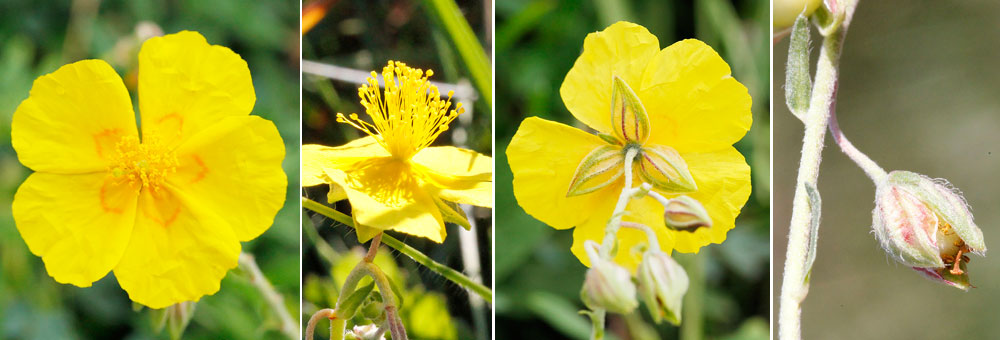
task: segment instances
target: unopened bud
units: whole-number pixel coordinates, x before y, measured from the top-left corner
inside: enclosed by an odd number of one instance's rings
[[[348,331],[345,335],[345,339],[354,340],[384,340],[384,332],[380,332],[378,328],[375,324],[368,324],[366,325],[362,325],[354,326],[352,330]]]
[[[922,175],[905,171],[893,171],[887,175],[886,179],[876,186],[876,205],[873,215],[873,229],[883,248],[900,262],[937,281],[963,289],[970,288],[965,264],[970,260],[965,254],[973,253],[985,256],[986,248],[982,233],[973,221],[973,217],[960,193],[954,190],[944,180],[934,180]]]
[[[664,219],[665,225],[672,230],[692,232],[702,227],[711,227],[712,221],[707,211],[699,201],[687,196],[679,196],[669,200],[665,206]]]
[[[645,253],[637,271],[638,288],[640,295],[654,319],[658,323],[665,319],[675,325],[679,324],[681,320],[681,311],[683,298],[689,286],[689,280],[685,271],[677,262],[664,252],[657,250],[650,250]]]
[[[386,314],[385,305],[380,294],[370,294],[363,304],[361,306],[359,310],[360,314],[366,319],[376,324],[382,324],[386,319]]]
[[[592,259],[590,268],[587,272],[581,295],[584,302],[591,309],[603,308],[610,312],[622,314],[628,314],[637,307],[638,303],[636,299],[636,287],[632,281],[629,271],[611,261],[600,259]]]

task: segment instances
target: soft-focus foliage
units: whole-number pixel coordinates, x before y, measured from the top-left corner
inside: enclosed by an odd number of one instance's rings
[[[55,339],[160,338],[167,335],[155,333],[149,312],[134,312],[132,304],[110,274],[87,289],[58,284],[46,273],[41,260],[31,254],[14,226],[10,208],[14,192],[30,171],[20,165],[9,143],[12,114],[19,103],[27,97],[33,79],[64,64],[88,58],[105,59],[122,75],[137,113],[138,52],[142,39],[161,32],[200,31],[212,43],[230,47],[250,64],[256,99],[253,113],[274,122],[288,150],[298,150],[297,69],[297,4],[288,2],[198,1],[169,2],[149,1],[74,1],[72,10],[69,2],[15,1],[0,3],[0,85],[3,89],[0,96],[0,227],[0,339]],[[220,292],[201,299],[184,339],[268,339],[282,337],[277,328],[278,322],[259,293],[239,270],[232,270],[222,281]],[[286,206],[279,211],[273,226],[256,240],[244,244],[243,250],[254,254],[264,273],[284,297],[289,310],[295,310],[298,283],[297,230],[297,189],[286,192]],[[298,152],[289,152],[282,165],[290,183],[298,183]]]
[[[559,92],[560,85],[580,54],[586,34],[601,30],[619,20],[626,20],[643,25],[662,42],[673,42],[688,38],[700,39],[716,50],[730,65],[734,77],[747,86],[753,99],[753,128],[736,146],[752,168],[753,193],[737,219],[735,228],[727,233],[725,244],[703,247],[700,256],[705,256],[706,296],[703,308],[706,314],[705,332],[708,337],[742,339],[767,338],[768,296],[768,186],[768,83],[769,3],[765,1],[702,0],[698,1],[584,1],[516,0],[497,2],[497,109],[496,130],[497,150],[505,150],[515,131],[525,117],[535,116],[583,128],[566,108]],[[579,293],[586,269],[567,249],[572,243],[572,233],[553,230],[523,212],[514,199],[511,182],[513,177],[504,153],[497,153],[496,168],[497,212],[497,338],[586,338],[590,331],[590,321],[576,312],[583,308]],[[618,330],[628,329],[623,318],[610,316],[607,328],[620,337]],[[677,338],[676,327],[656,326],[662,339]],[[649,324],[653,321],[643,307],[637,314]],[[681,254],[675,256],[682,265],[687,265],[692,257]]]

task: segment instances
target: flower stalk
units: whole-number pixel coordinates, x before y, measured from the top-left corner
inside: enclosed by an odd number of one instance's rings
[[[811,268],[807,268],[807,260],[815,255],[815,249],[809,246],[816,243],[810,238],[815,237],[812,226],[813,216],[819,213],[819,207],[811,204],[807,187],[816,188],[825,134],[834,109],[839,71],[839,60],[847,30],[857,4],[857,0],[836,1],[838,9],[830,15],[834,17],[840,17],[839,26],[820,28],[824,36],[817,65],[815,78],[810,97],[808,109],[802,118],[805,125],[805,130],[795,193],[793,203],[793,211],[789,229],[789,239],[784,267],[779,315],[779,339],[784,340],[794,340],[801,339],[801,304],[808,293],[808,274]],[[868,172],[875,169],[862,167]]]
[[[240,253],[238,261],[239,265],[249,276],[250,281],[266,300],[268,304],[278,317],[281,323],[281,332],[290,339],[295,339],[299,337],[297,322],[292,318],[285,305],[283,297],[278,293],[264,275],[257,264],[253,255],[246,253]]]

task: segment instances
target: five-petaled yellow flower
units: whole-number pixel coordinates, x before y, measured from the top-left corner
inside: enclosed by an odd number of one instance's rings
[[[208,44],[200,34],[186,31],[145,41],[139,54],[138,102],[141,115],[141,137],[129,95],[120,76],[103,60],[86,60],[66,65],[35,80],[29,96],[15,111],[11,130],[12,144],[22,164],[35,171],[17,190],[12,208],[16,226],[32,253],[41,257],[49,274],[58,282],[87,287],[111,271],[132,300],[152,308],[161,308],[216,292],[225,273],[236,266],[242,242],[252,240],[268,229],[285,199],[287,179],[281,167],[285,152],[283,142],[272,122],[250,114],[256,100],[248,64],[228,48]]]
[[[602,135],[594,135],[566,125],[533,117],[524,120],[507,149],[508,159],[514,175],[514,195],[525,212],[558,230],[575,227],[572,251],[585,264],[589,263],[583,247],[585,240],[600,242],[624,183],[621,164],[615,164],[601,153],[621,155],[628,146],[643,150],[633,163],[633,188],[644,182],[654,184],[654,190],[669,198],[683,194],[700,201],[712,219],[712,226],[691,232],[670,230],[664,226],[664,207],[651,197],[630,200],[623,219],[648,225],[656,231],[662,251],[697,252],[702,245],[723,242],[751,191],[750,169],[743,157],[732,145],[743,137],[751,125],[751,99],[746,88],[732,77],[728,66],[712,48],[697,40],[683,40],[661,50],[658,40],[642,26],[620,21],[603,31],[587,35],[582,54],[568,73],[560,90],[565,105],[575,117]],[[645,243],[645,235],[638,230],[622,229],[618,234],[617,262],[634,271],[642,255],[632,251],[635,245]],[[596,170],[586,180],[597,185],[583,186],[575,176],[585,157]],[[649,120],[640,119],[627,115],[644,109]]]
[[[349,124],[369,135],[339,147],[310,144],[302,146],[303,187],[331,183],[331,200],[347,198],[351,204],[359,240],[364,242],[385,230],[394,230],[442,243],[446,235],[444,221],[462,223],[466,218],[451,202],[492,208],[492,158],[473,151],[447,146],[429,146],[463,110],[460,103],[450,111],[452,93],[443,100],[437,88],[426,80],[433,72],[408,67],[403,63],[390,61],[381,73],[385,88],[383,96],[376,72],[372,72],[367,83],[359,88],[360,100],[372,122],[361,120],[357,114],[338,114],[337,121]]]

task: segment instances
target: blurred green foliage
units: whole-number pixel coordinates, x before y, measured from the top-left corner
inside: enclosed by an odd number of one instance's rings
[[[1000,39],[1000,21],[995,14],[1000,10],[1000,2],[982,0],[950,2],[892,0],[888,1],[860,1],[844,42],[836,106],[839,126],[852,143],[886,170],[907,170],[950,181],[956,188],[961,189],[990,248],[1000,243],[996,226],[1000,218],[997,171],[1000,166],[1000,102],[996,56],[1000,55],[1000,45],[989,43]],[[811,272],[809,294],[802,306],[803,339],[994,339],[1000,332],[995,306],[1000,305],[1000,262],[989,253],[985,258],[973,255],[968,266],[972,285],[978,287],[966,292],[927,280],[913,270],[889,258],[871,232],[875,187],[858,166],[843,155],[828,135],[818,183],[823,202],[816,261]],[[788,38],[774,45],[774,271],[774,307],[777,314],[795,181],[802,144],[802,123],[786,110],[782,89],[788,45]],[[813,33],[812,62],[814,70],[821,37]]]
[[[16,106],[27,97],[34,79],[67,63],[88,58],[106,59],[123,76],[134,101],[137,97],[135,85],[136,61],[139,45],[135,32],[195,30],[203,34],[210,43],[230,47],[249,63],[258,100],[252,113],[274,121],[286,145],[286,157],[283,166],[290,183],[285,206],[278,214],[271,229],[255,240],[244,244],[243,250],[254,254],[263,272],[284,298],[289,311],[296,311],[299,287],[298,252],[298,151],[299,147],[298,80],[298,4],[292,1],[188,0],[176,1],[136,0],[91,0],[57,1],[7,0],[0,2],[0,94],[0,339],[154,339],[168,336],[154,331],[149,311],[134,312],[126,293],[120,289],[111,274],[87,289],[58,284],[48,276],[40,259],[31,254],[16,230],[10,208],[16,188],[30,174],[30,170],[20,165],[10,144],[10,123]],[[260,294],[239,270],[233,270],[223,280],[220,292],[201,299],[184,339],[260,339],[283,338],[277,330],[279,323]]]
[[[425,2],[394,0],[344,0],[333,2],[325,17],[303,37],[303,59],[364,72],[380,71],[389,60],[401,61],[412,67],[434,70],[433,81],[472,87],[471,77],[461,60],[459,52],[439,20],[434,19]],[[401,312],[409,337],[423,339],[489,339],[491,306],[470,304],[469,292],[387,247],[379,251],[380,267],[406,291]],[[358,253],[362,248],[353,229],[307,210],[303,220],[303,283],[305,291],[301,319],[303,323],[319,309],[333,307],[344,276],[361,258]],[[335,122],[336,113],[358,113],[364,116],[357,92],[360,84],[334,80],[303,72],[302,132],[304,144],[340,145],[365,135],[349,125]],[[397,233],[389,233],[440,263],[465,273],[460,247],[465,246],[477,250],[483,283],[489,286],[491,281],[491,210],[477,207],[469,217],[477,224],[477,240],[461,246],[458,235],[459,227],[448,224],[448,236],[442,244]],[[492,155],[491,124],[493,115],[480,94],[475,100],[455,97],[453,104],[461,100],[466,110],[433,145],[457,145],[488,155]],[[471,46],[489,51],[486,3],[476,1],[457,1],[457,6],[475,34],[480,46]],[[319,202],[326,202],[327,185],[304,188],[303,195]],[[345,200],[333,205],[340,211],[350,215],[350,207]],[[327,336],[324,321],[317,329],[317,338]],[[313,1],[304,1],[304,7]]]
[[[734,339],[764,339],[768,337],[769,295],[769,89],[769,2],[748,0],[663,1],[659,0],[609,1],[512,0],[497,2],[496,49],[496,142],[497,237],[496,241],[497,339],[556,338],[587,339],[591,322],[577,312],[584,308],[578,296],[586,268],[569,252],[573,233],[558,232],[525,214],[517,204],[512,191],[512,176],[504,151],[523,118],[535,116],[583,127],[566,109],[557,91],[564,77],[580,53],[585,36],[620,20],[633,21],[646,27],[660,39],[661,48],[684,38],[697,38],[714,47],[732,67],[734,77],[748,87],[753,100],[754,124],[749,134],[735,146],[746,156],[752,168],[753,194],[723,244],[702,247],[705,260],[704,334],[709,338]],[[608,323],[611,333],[619,338],[648,339],[651,319],[642,308],[637,323],[618,316],[609,317]],[[677,339],[677,329],[661,324],[651,338]],[[676,255],[682,263],[690,263],[695,256]]]

